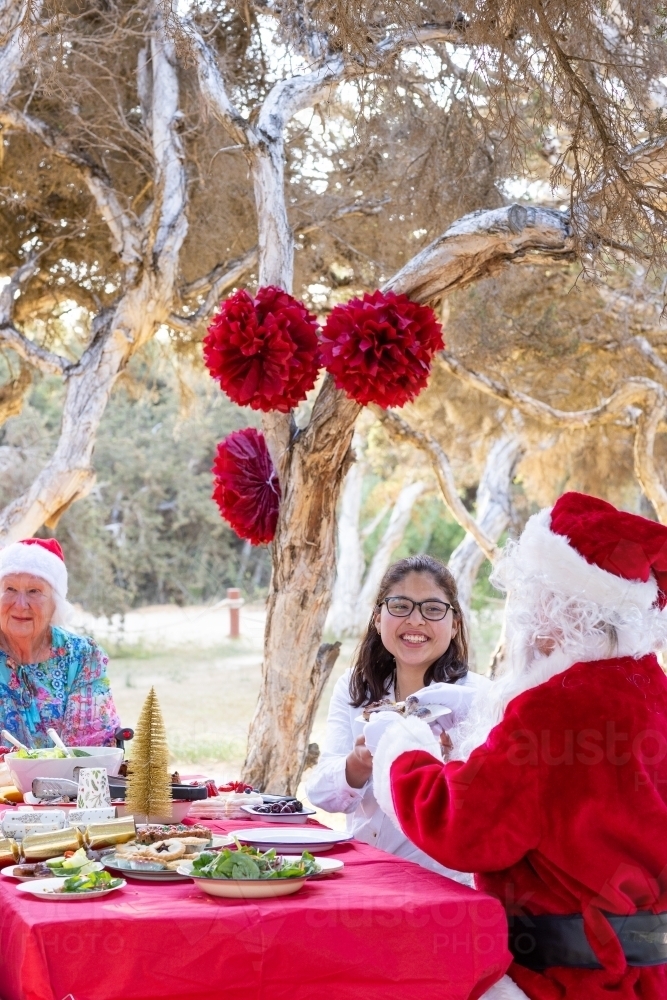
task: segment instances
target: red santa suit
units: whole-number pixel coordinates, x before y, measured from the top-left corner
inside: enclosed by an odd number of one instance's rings
[[[489,997],[527,996],[533,1000],[667,1000],[667,920],[656,928],[654,914],[667,913],[667,680],[653,652],[666,639],[667,528],[579,494],[566,494],[553,508],[534,516],[500,568],[508,596],[509,667],[505,677],[493,683],[489,702],[477,706],[454,746],[457,759],[443,764],[439,745],[428,727],[416,718],[390,724],[378,742],[374,758],[374,788],[380,805],[420,849],[447,867],[476,873],[475,886],[501,899],[513,928],[511,980],[491,989]],[[552,965],[554,955],[569,964]],[[628,922],[617,917],[638,914]],[[562,932],[567,947],[557,944]]]

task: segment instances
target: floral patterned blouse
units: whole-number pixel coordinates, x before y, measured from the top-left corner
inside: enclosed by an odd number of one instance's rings
[[[48,660],[33,664],[17,664],[0,649],[0,728],[5,728],[23,743],[36,748],[54,746],[46,733],[47,729],[54,728],[66,744],[76,746],[114,745],[114,732],[120,725],[106,674],[107,656],[93,640],[52,626],[52,655]]]

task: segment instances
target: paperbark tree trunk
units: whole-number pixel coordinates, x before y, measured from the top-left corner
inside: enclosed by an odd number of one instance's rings
[[[125,290],[114,307],[94,319],[91,341],[78,362],[73,364],[36,346],[12,327],[8,315],[0,316],[3,339],[41,370],[63,374],[67,382],[60,437],[53,455],[24,494],[13,501],[0,514],[0,538],[6,543],[31,536],[44,524],[53,528],[62,514],[76,500],[88,494],[96,479],[91,464],[97,431],[116,379],[133,353],[151,338],[170,313],[181,247],[187,232],[187,189],[181,141],[176,128],[179,111],[179,81],[173,42],[166,31],[160,11],[155,9],[151,44],[152,142],[154,154],[154,203],[141,228],[122,209],[117,195],[87,164],[82,166],[84,177],[109,228],[125,268]],[[76,150],[69,150],[42,123],[13,112],[12,124],[42,139],[53,150],[79,167],[81,159]]]
[[[497,543],[511,522],[512,511],[510,491],[516,468],[524,453],[524,446],[518,436],[511,434],[502,437],[495,442],[489,452],[477,492],[476,521],[486,537]],[[470,622],[472,591],[477,577],[486,557],[473,536],[468,532],[450,556],[449,567],[458,584],[459,598],[464,616]],[[469,650],[469,664],[474,669],[479,667],[472,643]],[[494,670],[494,659],[500,655],[497,647],[492,657],[491,666]]]
[[[524,446],[518,436],[511,434],[499,438],[490,449],[478,487],[475,520],[487,538],[496,543],[511,522],[511,498],[510,491],[516,468],[524,452]],[[449,568],[457,580],[460,601],[465,613],[469,613],[473,586],[486,556],[471,533],[467,533],[450,557]]]
[[[363,464],[357,460],[348,471],[343,486],[338,520],[337,541],[336,577],[332,594],[331,607],[327,622],[327,629],[337,637],[345,637],[356,616],[356,605],[360,592],[364,569],[364,558],[360,527],[360,519],[364,470]]]
[[[403,539],[415,503],[426,487],[425,482],[417,481],[406,486],[401,490],[391,513],[389,522],[369,566],[356,604],[355,627],[355,635],[361,634],[370,617],[380,582],[390,563],[393,553]]]
[[[354,465],[347,474],[340,507],[336,577],[327,628],[338,638],[355,637],[362,633],[370,617],[378,587],[396,549],[403,539],[415,503],[425,488],[425,484],[421,482],[408,484],[401,490],[391,511],[390,518],[364,577],[363,568],[364,564],[359,515],[363,469]]]

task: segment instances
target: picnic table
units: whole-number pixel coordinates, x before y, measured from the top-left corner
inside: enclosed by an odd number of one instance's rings
[[[149,883],[132,881],[105,899],[82,901],[43,901],[17,892],[15,881],[0,878],[0,1000],[214,1000],[244,998],[256,1000],[476,1000],[510,965],[505,912],[497,900],[357,841],[337,845],[328,855],[345,862],[341,873],[308,883],[296,895],[253,902],[206,897],[193,883]],[[232,821],[208,823],[218,834],[247,824]]]

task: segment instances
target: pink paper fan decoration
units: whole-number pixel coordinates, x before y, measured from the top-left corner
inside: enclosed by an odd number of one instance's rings
[[[240,537],[248,540],[254,545],[269,543],[275,535],[281,491],[280,486],[264,437],[253,428],[246,428],[232,433],[218,445],[212,471],[214,475],[214,488],[212,496],[218,507],[222,516]]]
[[[239,290],[224,302],[212,321],[203,342],[204,359],[211,376],[218,381],[231,400],[240,405],[247,405],[256,410],[287,412],[303,400],[315,383],[319,366],[317,321],[298,300],[276,287],[268,286],[259,289],[254,300],[245,290]]]
[[[431,308],[411,301],[406,295],[377,291],[334,307],[322,332],[320,351],[322,363],[333,377],[337,387],[361,404],[375,403],[384,408],[401,407],[414,398],[427,385],[433,354],[444,347],[441,326]]]

